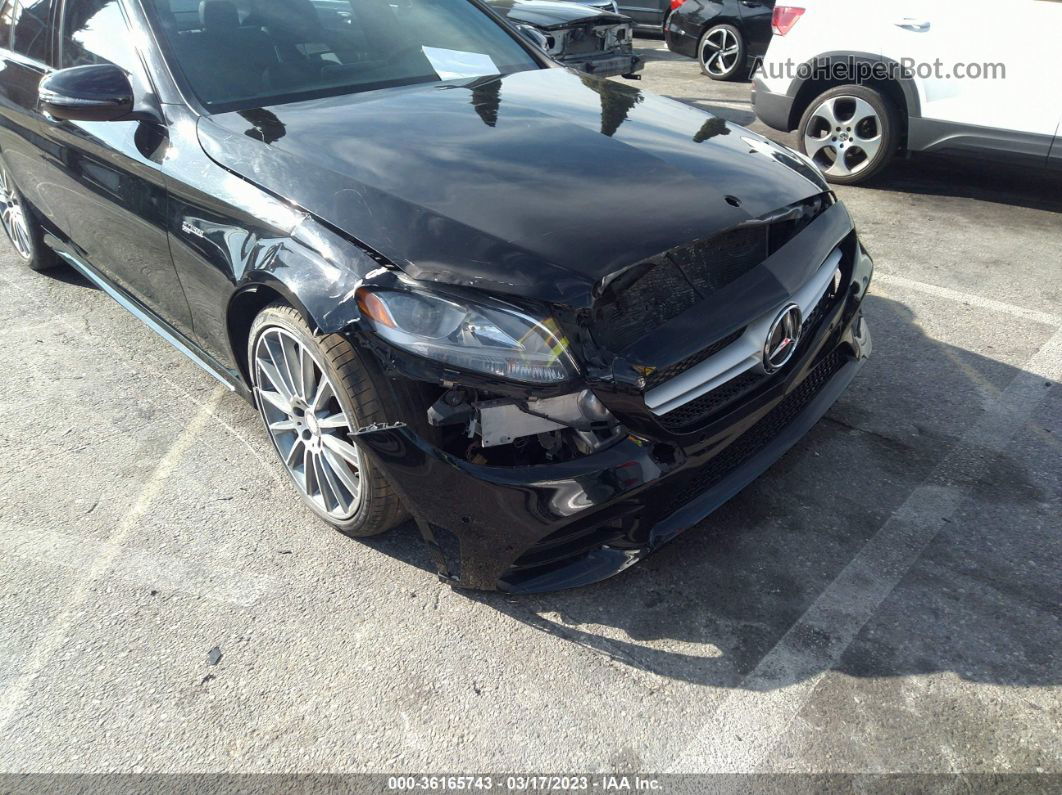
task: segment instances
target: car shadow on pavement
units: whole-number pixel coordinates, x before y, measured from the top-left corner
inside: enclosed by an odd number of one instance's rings
[[[625,573],[589,588],[534,596],[458,591],[463,595],[538,630],[628,666],[689,683],[771,690],[831,669],[866,678],[950,671],[970,681],[1020,685],[1058,684],[1062,673],[1051,661],[1062,642],[1057,594],[1062,591],[1062,574],[1055,563],[1062,555],[1062,537],[1057,528],[1062,392],[1037,382],[1037,405],[1045,409],[1013,429],[1013,442],[1000,450],[959,447],[974,464],[950,470],[940,463],[1022,370],[972,351],[946,345],[923,334],[914,312],[903,303],[871,295],[865,306],[876,340],[875,354],[850,388],[813,431],[759,479],[706,520]],[[865,550],[888,543],[895,514],[916,494],[934,494],[936,488],[960,489],[963,497],[952,512],[916,516],[928,543],[896,573],[894,582],[865,605],[869,621],[845,628],[852,618],[822,623],[820,615],[841,614],[873,597],[874,586],[838,588],[837,582],[856,557],[872,571],[875,563]],[[371,545],[429,571],[432,566],[413,528]],[[769,677],[749,675],[782,643],[788,663]],[[815,662],[836,643],[842,650],[824,666]],[[806,613],[813,604],[820,618],[807,625]],[[1029,342],[1030,356],[1044,339]]]
[[[94,290],[99,289],[77,270],[64,264],[60,265],[43,272],[42,274],[56,281],[73,286],[89,288]]]
[[[897,158],[882,175],[867,183],[866,188],[913,194],[967,199],[1062,213],[1062,169],[1053,170],[1007,165],[951,155],[914,154],[909,158]]]
[[[660,61],[669,62],[690,62],[692,59],[669,50],[644,46],[635,48],[635,54],[647,63]],[[705,77],[706,81],[709,78]]]

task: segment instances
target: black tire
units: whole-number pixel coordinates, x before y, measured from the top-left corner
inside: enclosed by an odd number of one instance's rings
[[[43,242],[43,229],[33,208],[26,203],[5,164],[0,161],[0,210],[3,220],[1,224],[17,256],[32,270],[40,272],[49,270],[61,264],[58,255]],[[21,232],[15,230],[14,223],[21,223],[25,226]],[[12,214],[16,214],[20,221],[16,221]]]
[[[714,80],[727,81],[748,77],[747,48],[741,31],[732,25],[720,24],[708,28],[702,35],[698,43],[697,58],[703,74]],[[727,55],[718,54],[718,48],[713,49],[712,44],[723,40],[734,43],[726,46],[727,51],[736,46],[736,51]]]
[[[258,341],[268,330],[279,328],[296,338],[303,346],[312,351],[335,390],[338,402],[355,427],[392,421],[380,392],[386,393],[386,386],[378,387],[373,376],[363,362],[359,353],[346,338],[336,334],[314,335],[299,312],[286,304],[278,302],[268,306],[260,312],[251,326],[248,343],[248,360],[252,381],[256,381],[254,358]],[[321,518],[346,535],[354,537],[375,536],[386,532],[405,519],[407,515],[398,497],[387,480],[364,454],[359,471],[362,492],[357,511],[348,521],[338,521],[320,508],[303,490],[289,469],[285,467],[304,503]],[[278,456],[283,457],[274,437],[269,431],[257,383],[254,383],[256,404]]]
[[[876,89],[866,86],[850,84],[829,89],[815,98],[804,111],[798,129],[801,150],[814,160],[828,181],[835,184],[850,185],[862,183],[872,179],[887,167],[897,152],[901,141],[901,115],[892,101]],[[866,154],[860,143],[866,140],[868,147],[873,138],[859,138],[861,132],[865,136],[869,129],[866,125],[866,118],[857,112],[857,101],[865,102],[873,111],[879,136],[873,155],[862,160],[850,159],[852,155]],[[823,108],[832,102],[834,120],[842,120],[839,125],[829,125]],[[832,139],[828,142],[818,136],[828,128]],[[845,119],[848,106],[852,107],[853,116]],[[840,166],[834,167],[838,157],[844,158]],[[813,141],[822,141],[823,147],[813,146]],[[843,121],[854,122],[855,128]]]

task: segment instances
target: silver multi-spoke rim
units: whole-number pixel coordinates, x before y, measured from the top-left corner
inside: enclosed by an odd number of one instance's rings
[[[845,177],[860,173],[874,162],[882,146],[882,123],[879,115],[867,101],[853,96],[838,96],[824,101],[813,111],[803,135],[805,150],[808,155],[827,176]]]
[[[32,259],[33,253],[30,230],[21,200],[5,168],[0,165],[0,219],[9,238],[21,257],[27,260]]]
[[[733,32],[723,27],[709,32],[702,43],[701,62],[709,73],[719,76],[723,76],[734,70],[739,54],[739,46],[737,38]]]
[[[337,397],[336,390],[313,353],[294,336],[282,328],[273,327],[264,331],[257,340],[254,352],[255,388],[259,405],[269,431],[283,463],[305,496],[330,517],[342,521],[350,520],[357,512],[361,501],[361,477],[362,467],[360,451],[349,440],[353,427]]]

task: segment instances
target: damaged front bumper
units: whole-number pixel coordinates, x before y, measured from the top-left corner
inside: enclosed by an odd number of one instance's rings
[[[623,571],[711,513],[761,474],[814,425],[845,389],[871,352],[870,334],[861,312],[861,295],[837,304],[797,362],[769,388],[712,425],[695,441],[681,445],[631,436],[600,452],[567,462],[521,467],[484,466],[460,459],[428,443],[404,423],[361,429],[353,438],[392,483],[421,528],[442,577],[460,587],[524,593],[556,590],[590,584]]]

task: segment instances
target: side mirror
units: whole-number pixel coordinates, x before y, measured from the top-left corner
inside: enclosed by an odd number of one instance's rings
[[[43,112],[57,119],[75,121],[111,121],[128,118],[133,111],[134,105],[133,91],[129,78],[123,70],[112,64],[97,64],[67,68],[53,72],[42,80],[38,89],[40,108]]]
[[[548,53],[551,46],[551,42],[548,36],[538,29],[528,24],[518,24],[516,27],[523,37],[540,49]]]

